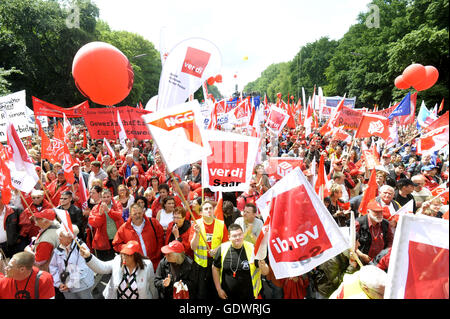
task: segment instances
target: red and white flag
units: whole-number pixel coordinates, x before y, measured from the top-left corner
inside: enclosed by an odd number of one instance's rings
[[[111,157],[111,158],[115,158],[115,153],[109,142],[108,142],[105,137],[103,140],[104,146],[106,146],[108,153]]]
[[[259,139],[254,137],[222,131],[207,131],[211,153],[202,160],[202,186],[210,189],[214,192],[221,191],[225,192],[236,191],[247,191],[255,163],[259,143]]]
[[[12,156],[7,164],[10,170],[11,179],[11,183],[13,187],[25,193],[29,194],[39,180],[35,167],[15,129],[12,123],[8,123],[7,130],[7,140],[12,152]]]
[[[428,125],[422,128],[424,132],[429,132],[435,129],[448,125],[449,121],[449,111],[448,111]]]
[[[389,264],[387,280],[385,290],[384,299],[449,299],[449,224],[448,220],[444,220],[433,217],[421,215],[406,214],[400,216],[395,233]]]
[[[366,113],[362,115],[362,118],[355,135],[355,138],[364,138],[373,136],[377,136],[382,138],[386,141],[389,136],[389,119],[385,117],[378,115]]]
[[[305,136],[309,136],[310,132],[311,134],[313,123],[313,108],[311,99],[309,98],[308,102],[307,107],[304,124],[305,130]]]
[[[193,163],[211,154],[211,149],[208,142],[208,139],[203,128],[204,125],[198,101],[192,101],[165,109],[156,113],[147,114],[142,116],[152,136],[160,151],[170,173],[182,165]]]
[[[308,272],[319,265],[339,254],[350,247],[348,240],[343,234],[323,203],[299,168],[295,168],[259,198],[256,203],[265,221],[270,215],[270,225],[268,245],[269,261],[274,274],[277,279],[298,276]]]
[[[63,126],[65,139],[66,139],[68,135],[72,130],[72,128],[71,124],[68,120],[64,112],[63,115]]]
[[[330,192],[327,186],[329,182],[326,172],[324,162],[324,157],[322,154],[319,161],[319,165],[317,177],[314,187],[316,193],[322,201],[326,197],[330,195]]]
[[[449,144],[449,126],[448,124],[445,126],[443,126],[431,131],[420,137],[418,142],[417,149],[417,154],[426,154],[426,153],[430,154],[434,152],[443,148]]]
[[[439,197],[440,198],[443,205],[447,205],[449,201],[449,189],[446,185],[448,184],[446,183],[444,183],[434,188],[431,192],[433,197]]]
[[[268,116],[265,125],[269,130],[277,136],[278,136],[286,124],[289,118],[289,116],[284,110],[273,105],[272,105]]]
[[[75,237],[73,230],[72,223],[70,215],[66,210],[54,208],[54,210],[58,218],[61,222],[67,232],[71,234],[74,239]]]
[[[118,124],[120,129],[118,134],[120,143],[125,150],[126,148],[126,143],[127,137],[126,132],[123,125],[120,115],[119,111],[117,111],[117,116]]]
[[[89,207],[88,206],[89,193],[87,189],[86,185],[82,176],[82,174],[80,174],[79,177],[79,189],[78,187],[79,193],[79,201],[83,210]]]

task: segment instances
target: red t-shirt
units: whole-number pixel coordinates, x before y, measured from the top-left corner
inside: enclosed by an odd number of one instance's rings
[[[17,291],[23,290],[24,290],[26,285],[26,291],[28,291],[31,299],[35,299],[35,282],[37,274],[39,270],[37,267],[33,267],[33,271],[31,277],[30,277],[27,285],[28,278],[20,281],[17,281],[11,278],[0,278],[0,299],[16,299],[15,295]],[[50,299],[55,297],[55,292],[53,284],[53,279],[50,273],[43,271],[40,277],[39,282],[39,299]],[[17,284],[17,290],[16,289],[16,282]],[[16,298],[19,299],[24,299],[22,298]]]
[[[215,218],[212,223],[208,225],[208,224],[204,222],[205,229],[206,235],[206,241],[209,248],[211,248],[211,244],[214,230]],[[224,224],[222,243],[226,242],[229,240],[228,237],[228,233],[227,229]],[[193,227],[190,228],[189,242],[191,242],[193,237],[195,233],[195,231]]]
[[[50,261],[53,251],[55,247],[51,244],[47,242],[42,242],[37,245],[35,253],[35,259],[36,263],[40,264],[43,263]]]

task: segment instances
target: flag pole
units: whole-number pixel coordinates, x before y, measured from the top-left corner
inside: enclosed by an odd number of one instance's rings
[[[46,195],[49,202],[53,209],[57,209],[56,208],[50,198],[48,194],[48,190],[47,189],[39,179],[39,181],[44,190],[45,195]],[[74,239],[79,248],[81,248],[81,246],[76,237],[76,236],[72,239]],[[56,218],[61,224],[62,222],[56,213]],[[31,209],[30,210],[31,212]]]
[[[173,173],[174,172],[170,172],[170,175],[175,184],[176,188],[176,190],[180,196],[184,204],[187,208],[190,214],[194,220],[194,222],[198,224],[198,220],[195,217],[193,213],[182,192],[178,182]],[[201,231],[199,233],[205,243],[207,242]],[[207,249],[209,253],[209,249],[207,247]],[[203,188],[202,186],[202,190],[203,192]],[[161,156],[162,158],[162,153]]]

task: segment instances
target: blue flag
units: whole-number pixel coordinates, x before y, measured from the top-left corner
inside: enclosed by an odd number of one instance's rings
[[[403,99],[390,115],[389,115],[388,119],[391,120],[392,120],[393,117],[398,116],[409,115],[411,112],[411,108],[410,91]]]

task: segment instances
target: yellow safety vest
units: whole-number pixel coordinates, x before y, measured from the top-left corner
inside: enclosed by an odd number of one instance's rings
[[[250,271],[252,283],[254,297],[257,298],[261,289],[262,284],[261,281],[261,276],[260,269],[255,266],[254,261],[254,246],[251,242],[244,241],[243,244],[244,248],[250,267]],[[228,251],[231,246],[231,241],[221,244],[221,262],[222,266],[220,269],[220,284],[222,281],[222,271],[225,257]]]
[[[200,235],[198,246],[194,253],[194,261],[200,266],[205,268],[207,267],[208,249],[207,243],[203,239]],[[211,249],[214,249],[220,246],[222,242],[223,236],[224,222],[215,218],[214,224],[213,235],[211,245]],[[198,220],[201,229],[200,231],[204,234],[206,234],[203,218]]]

